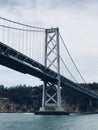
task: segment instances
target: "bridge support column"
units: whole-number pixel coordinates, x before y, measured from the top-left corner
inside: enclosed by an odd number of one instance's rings
[[[45,83],[43,83],[43,87],[42,98],[42,108],[41,106],[40,111],[45,111]]]
[[[89,105],[92,106],[92,99],[89,100]]]
[[[42,104],[42,108],[41,106],[40,111],[44,111],[46,112],[47,110],[49,114],[50,110],[53,114],[55,112],[59,113],[58,112],[62,114],[62,113],[65,114],[62,107],[61,106],[61,97],[60,76],[60,62],[59,41],[59,29],[57,28],[52,28],[50,29],[46,29],[45,32],[45,66],[50,69],[51,69],[57,73],[56,77],[57,79],[57,83],[52,82],[48,82],[48,80],[46,84],[44,81],[43,85],[43,89]]]

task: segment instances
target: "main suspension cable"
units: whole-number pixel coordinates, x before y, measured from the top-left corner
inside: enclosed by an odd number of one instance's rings
[[[65,63],[62,57],[60,55],[60,58],[63,64],[73,79],[76,83],[78,83],[74,76],[73,76],[71,72]]]
[[[0,18],[0,19],[10,22],[24,26],[32,28],[40,29],[45,30],[46,28],[39,27],[31,26],[26,24],[22,24],[22,23],[11,20],[1,17]]]
[[[22,31],[35,32],[44,32],[44,30],[35,30],[25,29],[12,27],[3,25],[0,25],[0,27],[3,27],[9,29]]]
[[[79,70],[76,65],[68,49],[67,48],[67,47],[60,33],[59,34],[59,35],[66,50],[71,60],[77,71],[80,76],[84,82],[85,84],[86,82]]]
[[[78,83],[74,76],[73,76],[71,72],[65,63],[62,57],[59,55],[60,58],[63,64],[67,70],[70,75],[76,83]],[[56,55],[57,54],[53,51],[52,53]],[[51,49],[50,46],[49,48]]]

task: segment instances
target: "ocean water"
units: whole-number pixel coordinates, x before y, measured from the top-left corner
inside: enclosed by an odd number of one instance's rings
[[[58,116],[54,115],[56,116],[45,116],[37,115],[26,113],[0,113],[0,130],[98,130],[98,115],[96,114],[84,115],[84,114],[79,115],[77,114]]]

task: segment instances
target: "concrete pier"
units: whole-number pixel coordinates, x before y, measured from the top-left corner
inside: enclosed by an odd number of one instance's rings
[[[69,115],[70,113],[69,112],[59,111],[37,111],[33,113],[36,115]]]

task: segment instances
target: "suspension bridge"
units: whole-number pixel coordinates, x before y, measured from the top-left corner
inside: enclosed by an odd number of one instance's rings
[[[63,107],[62,109],[61,102],[61,90],[62,86],[67,87],[74,90],[78,93],[79,92],[91,99],[95,100],[96,102],[98,99],[98,95],[92,92],[80,85],[80,83],[86,83],[86,82],[75,63],[65,43],[61,34],[60,33],[59,28],[50,28],[50,29],[32,26],[31,26],[17,22],[1,17],[0,18],[0,64],[7,67],[25,74],[29,74],[36,77],[41,79],[43,82],[42,108],[41,106],[40,111],[41,112],[47,112],[47,111],[53,114],[57,112],[60,114],[64,114]],[[49,106],[54,106],[55,109],[51,110],[53,111],[48,110]]]

